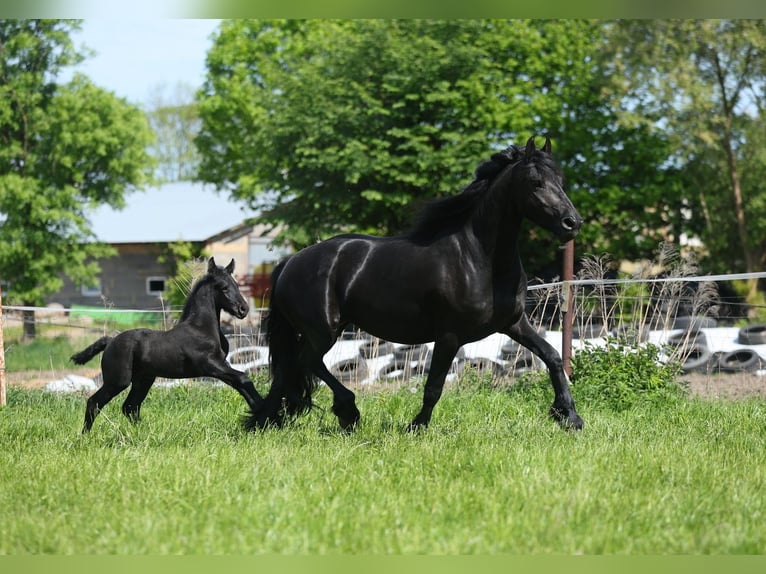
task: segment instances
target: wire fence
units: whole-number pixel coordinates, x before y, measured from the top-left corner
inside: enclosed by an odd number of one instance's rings
[[[532,282],[528,289],[526,311],[537,329],[561,354],[564,350],[561,331],[564,294],[570,291],[574,299],[572,355],[588,345],[603,344],[607,337],[619,338],[631,344],[655,344],[663,347],[665,359],[679,361],[686,372],[760,372],[766,360],[766,328],[758,321],[766,319],[766,308],[746,303],[741,284],[766,278],[766,273],[719,275],[695,275],[694,268],[679,260],[677,265],[664,265],[665,273],[658,277],[656,264],[637,269],[631,277],[617,278],[608,261],[594,258],[583,261],[577,274],[571,281]],[[403,345],[381,340],[349,326],[325,358],[331,371],[343,382],[350,385],[363,385],[380,382],[406,381],[427,375],[433,344]],[[22,311],[34,310],[40,337],[66,337],[81,340],[118,332],[135,325],[167,330],[176,321],[180,310],[169,308],[160,303],[155,309],[113,309],[106,305],[97,313],[78,312],[56,307],[39,308],[8,306],[3,309],[3,328],[6,334],[20,328]],[[468,368],[512,379],[524,373],[545,367],[538,358],[503,334],[493,334],[484,339],[464,345],[455,359],[450,377],[457,377]],[[255,306],[246,319],[240,321],[224,316],[222,326],[230,342],[230,363],[254,375],[268,368],[268,353],[264,331],[266,309]],[[118,319],[129,314],[133,319],[134,325],[126,325]]]

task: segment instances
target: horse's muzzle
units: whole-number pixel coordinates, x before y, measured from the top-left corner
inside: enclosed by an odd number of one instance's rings
[[[246,317],[248,315],[249,311],[249,306],[246,304],[241,304],[236,307],[235,311],[236,311],[235,315],[238,319],[242,319]]]
[[[576,237],[583,223],[582,217],[575,213],[565,216],[561,219],[557,235],[562,241],[568,241]]]

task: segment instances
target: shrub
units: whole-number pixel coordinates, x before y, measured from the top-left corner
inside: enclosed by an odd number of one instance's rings
[[[679,362],[660,360],[661,349],[656,345],[649,343],[638,345],[627,344],[624,340],[608,337],[602,347],[588,343],[572,357],[572,386],[578,400],[600,405],[619,412],[630,408],[640,403],[653,402],[662,403],[686,396],[686,390],[678,378],[681,371]]]

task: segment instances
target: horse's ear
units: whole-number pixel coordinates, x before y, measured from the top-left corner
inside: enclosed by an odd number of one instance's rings
[[[550,155],[551,153],[551,142],[548,136],[546,136],[544,145],[542,149],[546,154]]]
[[[232,258],[230,262],[225,268],[225,269],[229,274],[233,274],[233,272],[235,268],[235,260]]]
[[[208,273],[212,273],[217,267],[215,261],[213,257],[211,257],[208,261]]]
[[[525,147],[525,159],[529,160],[532,156],[536,150],[535,143],[535,136],[531,136],[528,140]]]

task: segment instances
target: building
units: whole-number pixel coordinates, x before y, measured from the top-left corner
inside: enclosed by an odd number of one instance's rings
[[[213,256],[218,264],[225,265],[233,258],[235,262],[235,275],[242,286],[249,287],[258,275],[287,253],[270,245],[273,235],[265,234],[266,228],[248,222],[256,213],[231,201],[208,186],[190,182],[177,182],[133,193],[126,197],[126,207],[120,211],[104,205],[92,210],[89,217],[97,239],[114,247],[118,255],[100,260],[101,273],[95,285],[75,285],[65,277],[64,288],[49,298],[50,303],[58,303],[67,308],[74,306],[111,307],[119,309],[162,310],[164,303],[162,298],[173,269],[172,261],[162,261],[172,243],[181,241],[191,243]]]

